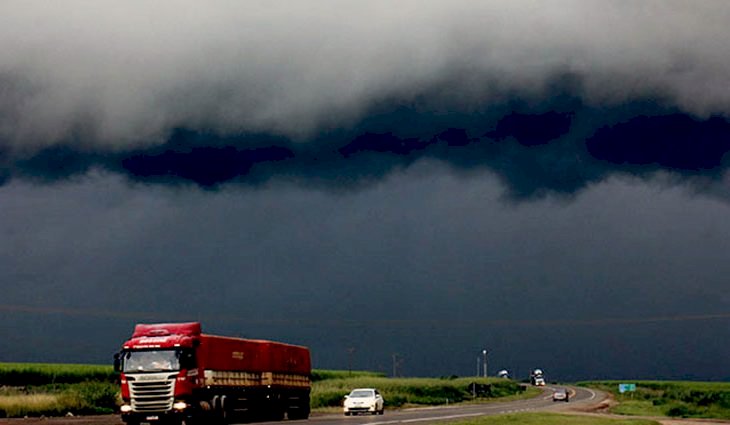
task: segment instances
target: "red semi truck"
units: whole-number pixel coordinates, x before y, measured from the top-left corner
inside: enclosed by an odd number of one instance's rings
[[[245,339],[202,334],[200,322],[185,323],[137,324],[131,338],[124,343],[122,349],[115,357],[115,369],[120,372],[121,392],[123,404],[120,409],[123,421],[131,425],[156,422],[193,424],[226,423],[236,420],[281,420],[286,415],[290,419],[307,419],[310,413],[311,363],[309,350],[305,347],[264,340]]]

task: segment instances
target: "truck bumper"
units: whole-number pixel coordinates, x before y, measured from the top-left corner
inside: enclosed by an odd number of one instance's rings
[[[121,417],[122,421],[129,425],[146,424],[173,424],[180,423],[187,417],[187,413],[176,411],[168,411],[170,412],[148,413],[142,413],[136,412],[122,413]]]

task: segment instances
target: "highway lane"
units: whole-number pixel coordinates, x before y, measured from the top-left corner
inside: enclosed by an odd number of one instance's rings
[[[406,424],[426,425],[436,423],[467,419],[483,416],[522,412],[560,410],[569,407],[587,406],[600,403],[606,396],[604,393],[590,389],[575,387],[561,387],[570,389],[570,402],[552,402],[553,387],[547,386],[541,395],[530,399],[505,402],[493,402],[481,404],[472,404],[422,408],[389,410],[386,403],[386,410],[384,415],[371,415],[350,416],[346,417],[342,414],[313,414],[309,420],[272,422],[261,422],[261,424],[278,425],[388,425]],[[119,425],[123,424],[118,415],[103,415],[99,416],[52,418],[0,419],[0,424],[19,425]]]
[[[569,387],[571,396],[570,402],[552,402],[553,387],[547,386],[541,395],[532,399],[504,402],[496,402],[480,404],[458,405],[438,407],[391,410],[386,409],[385,415],[381,416],[364,415],[351,417],[346,417],[342,415],[314,415],[307,421],[308,425],[376,425],[417,424],[422,425],[450,421],[468,419],[483,416],[532,411],[558,410],[571,406],[585,406],[598,403],[606,397],[604,393],[589,389],[576,387]]]

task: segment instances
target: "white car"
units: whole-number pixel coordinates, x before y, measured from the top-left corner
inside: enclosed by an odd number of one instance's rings
[[[384,399],[377,389],[369,388],[359,388],[351,391],[349,395],[346,395],[343,405],[344,415],[347,416],[361,413],[380,414],[384,414]]]
[[[553,393],[552,400],[555,402],[560,401],[569,402],[569,394],[567,390],[565,389],[556,389]]]

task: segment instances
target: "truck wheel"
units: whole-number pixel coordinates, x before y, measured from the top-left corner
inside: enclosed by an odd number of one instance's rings
[[[295,409],[291,409],[287,411],[287,415],[288,419],[293,420],[299,420],[308,419],[309,415],[309,407],[307,406],[308,407],[303,407]]]
[[[202,422],[199,417],[191,415],[185,417],[182,422],[182,425],[200,425],[203,423]]]
[[[275,407],[274,407],[272,411],[269,419],[272,421],[283,421],[285,416],[286,411],[283,407],[279,406]]]
[[[227,401],[228,397],[224,395],[219,398],[217,409],[217,417],[218,421],[217,422],[224,425],[232,423],[231,411],[228,405]]]

